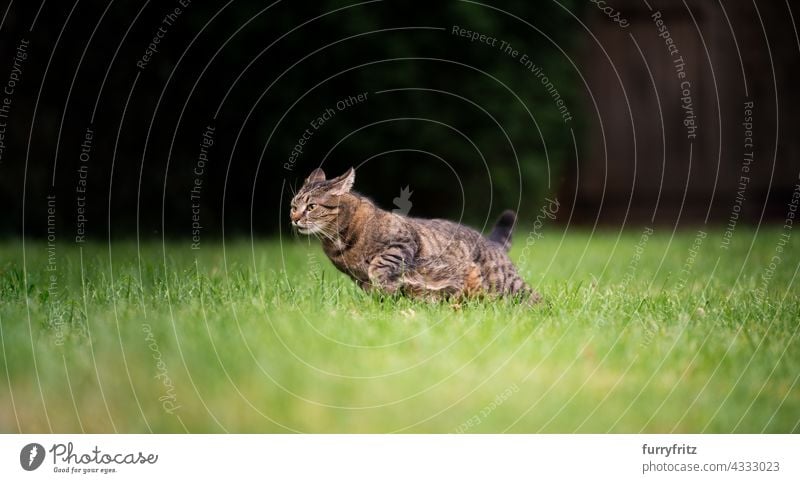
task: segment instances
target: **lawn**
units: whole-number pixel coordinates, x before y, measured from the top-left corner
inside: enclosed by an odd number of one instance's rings
[[[800,241],[778,227],[737,230],[728,247],[720,229],[705,234],[663,228],[597,232],[553,227],[527,239],[522,229],[511,252],[524,277],[542,293],[547,303],[533,309],[506,302],[481,301],[427,305],[403,299],[381,299],[363,293],[330,265],[316,242],[293,238],[205,242],[195,251],[188,241],[75,245],[62,239],[49,254],[46,241],[0,242],[0,432],[732,432],[798,432],[800,420],[800,302],[797,279]]]

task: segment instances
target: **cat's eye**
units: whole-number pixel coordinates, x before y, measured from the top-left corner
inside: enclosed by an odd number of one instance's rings
[[[311,203],[307,205],[307,210],[310,211],[314,210],[315,209],[317,205],[313,203]]]

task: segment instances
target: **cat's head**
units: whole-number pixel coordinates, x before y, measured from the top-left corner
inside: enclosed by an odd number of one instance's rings
[[[328,180],[323,170],[318,168],[311,173],[291,202],[290,215],[292,226],[298,229],[301,234],[315,234],[332,235],[336,229],[336,223],[340,208],[341,197],[350,191],[356,177],[352,167],[341,176]]]

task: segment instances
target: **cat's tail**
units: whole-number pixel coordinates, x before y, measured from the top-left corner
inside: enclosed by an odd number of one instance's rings
[[[510,248],[511,244],[512,233],[516,220],[516,213],[512,210],[505,210],[498,219],[488,237],[488,239],[502,245],[507,252]]]

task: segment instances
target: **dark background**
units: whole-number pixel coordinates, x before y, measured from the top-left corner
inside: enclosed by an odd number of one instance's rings
[[[198,210],[203,237],[266,235],[287,224],[286,201],[310,171],[321,164],[331,177],[356,165],[356,188],[389,209],[406,185],[412,190],[410,215],[456,218],[481,227],[508,206],[519,210],[523,223],[532,223],[547,199],[559,199],[558,223],[619,225],[624,224],[729,224],[735,207],[737,222],[782,221],[798,176],[797,87],[800,46],[788,2],[622,1],[605,3],[629,22],[625,29],[587,1],[497,2],[491,6],[462,1],[353,3],[347,2],[191,2],[168,29],[144,70],[135,65],[176,2],[13,2],[0,9],[0,83],[6,85],[20,39],[31,40],[21,79],[15,89],[5,133],[6,150],[0,162],[1,235],[38,237],[48,234],[47,195],[56,197],[55,229],[59,238],[73,239],[76,234],[79,156],[87,127],[94,132],[87,174],[85,227],[91,240],[153,236],[190,237],[192,233],[192,189],[203,133],[209,124],[216,130],[203,175]],[[659,9],[685,61],[698,128],[696,138],[686,138],[678,83],[670,55],[650,15]],[[290,170],[285,168],[290,152],[310,122],[338,101],[366,91],[368,100],[339,111],[314,134]],[[566,123],[541,79],[499,48],[502,39],[530,58],[548,77],[572,116]],[[741,186],[744,102],[754,102],[754,159],[744,191]],[[453,24],[499,38],[494,47],[451,34]]]

